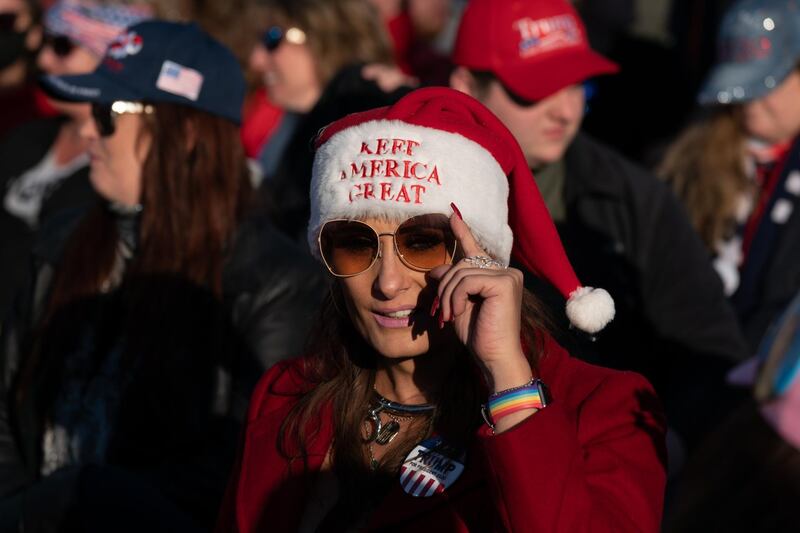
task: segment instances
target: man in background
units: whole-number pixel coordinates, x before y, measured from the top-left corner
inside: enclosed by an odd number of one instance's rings
[[[655,177],[579,131],[587,103],[583,83],[594,76],[617,72],[617,66],[589,48],[583,23],[566,0],[471,0],[461,21],[453,57],[456,67],[450,78],[450,86],[478,98],[507,125],[521,146],[558,229],[570,260],[583,284],[607,289],[616,302],[616,318],[593,343],[565,336],[561,342],[578,342],[577,352],[590,361],[603,365],[641,372],[653,382],[665,404],[670,424],[688,447],[731,405],[724,397],[723,373],[734,363],[747,357],[745,343],[705,250],[678,201]]]

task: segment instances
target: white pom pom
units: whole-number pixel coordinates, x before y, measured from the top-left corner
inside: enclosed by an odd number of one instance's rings
[[[566,305],[566,313],[572,325],[590,334],[595,334],[604,328],[615,317],[615,307],[613,299],[607,291],[601,288],[581,287],[571,293]]]

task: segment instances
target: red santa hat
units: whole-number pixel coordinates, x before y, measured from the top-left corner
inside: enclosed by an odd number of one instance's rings
[[[452,214],[451,202],[456,204],[477,240],[489,255],[507,265],[512,255],[525,267],[548,281],[567,298],[566,314],[575,327],[592,334],[601,330],[614,316],[614,302],[605,290],[582,286],[569,263],[554,225],[521,150],[511,133],[489,110],[472,97],[451,89],[436,87],[413,91],[393,105],[347,116],[327,126],[318,136],[311,185],[311,214],[308,229],[308,240],[313,254],[318,257],[317,238],[321,226],[328,220],[373,217],[395,220],[431,213]]]

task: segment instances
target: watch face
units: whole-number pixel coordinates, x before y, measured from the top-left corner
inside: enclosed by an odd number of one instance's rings
[[[771,328],[759,347],[758,358],[764,362],[755,385],[755,398],[760,401],[766,401],[785,394],[797,379],[800,372],[800,293],[794,299],[780,318]]]

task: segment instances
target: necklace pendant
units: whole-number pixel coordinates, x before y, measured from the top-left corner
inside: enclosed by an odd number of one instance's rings
[[[397,435],[399,433],[400,427],[399,423],[395,420],[391,420],[381,428],[376,437],[375,442],[380,445],[385,445],[391,442]]]

